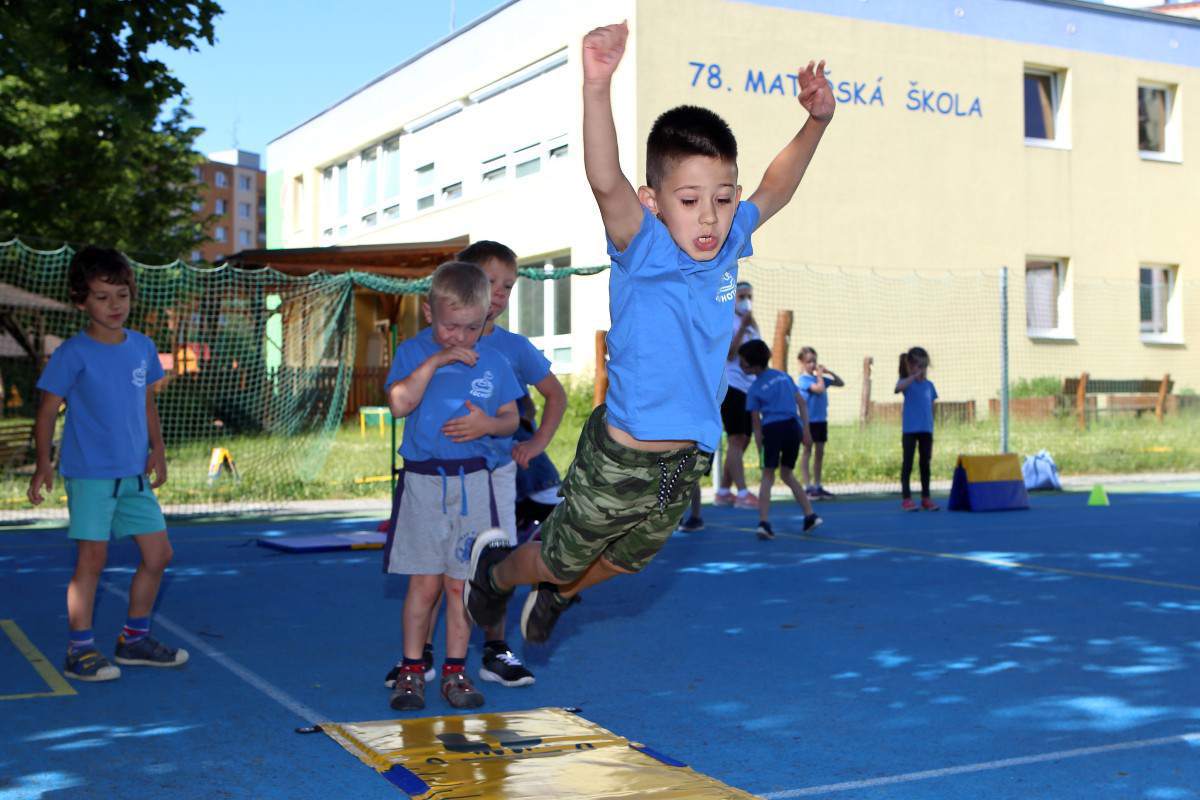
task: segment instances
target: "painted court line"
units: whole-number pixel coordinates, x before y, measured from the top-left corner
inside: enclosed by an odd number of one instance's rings
[[[16,624],[14,620],[4,618],[0,623],[0,628],[12,642],[18,651],[30,664],[51,690],[47,692],[40,692],[5,695],[0,695],[0,700],[12,700],[42,697],[77,695],[76,691],[54,667]]]
[[[177,638],[222,666],[249,685],[263,693],[295,715],[313,725],[331,721],[331,718],[300,702],[256,673],[215,648],[160,613],[154,613],[154,623],[169,631]],[[106,582],[101,582],[100,586],[106,591],[128,602],[128,594]]]
[[[1200,734],[1194,733],[1159,738],[1117,743],[1109,745],[1075,749],[909,773],[864,780],[839,783],[768,793],[761,795],[765,800],[777,800],[883,786],[978,772],[1002,769],[1010,767],[1063,760],[1113,752],[1150,748],[1178,744],[1200,744]]]

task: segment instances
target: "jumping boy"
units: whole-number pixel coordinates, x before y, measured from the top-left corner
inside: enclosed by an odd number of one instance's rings
[[[752,418],[753,435],[757,444],[763,450],[763,464],[758,506],[760,519],[756,535],[761,539],[773,539],[775,535],[769,519],[770,499],[776,468],[780,469],[781,480],[791,489],[794,497],[804,510],[803,531],[807,533],[823,522],[815,513],[803,486],[796,478],[793,471],[802,445],[812,446],[806,402],[789,374],[769,368],[771,350],[762,340],[752,340],[741,345],[738,351],[742,370],[755,379],[747,392],[746,407]]]
[[[164,444],[152,386],[164,376],[153,341],[140,333],[124,328],[135,293],[134,273],[119,251],[91,246],[78,251],[68,267],[69,299],[90,318],[85,329],[56,348],[36,385],[43,393],[35,424],[36,469],[27,492],[34,506],[43,502],[42,489],[53,489],[52,440],[59,407],[67,403],[59,470],[64,477],[69,513],[68,537],[77,543],[76,566],[67,590],[69,642],[63,673],[81,681],[105,681],[120,678],[120,668],[109,663],[96,647],[92,628],[96,590],[107,559],[108,539],[132,537],[139,547],[142,559],[131,581],[127,621],[115,645],[114,661],[122,665],[177,667],[189,660],[187,651],[166,646],[149,635],[150,618],[165,569],[173,557],[165,521],[153,491],[165,483],[167,475]]]
[[[510,437],[519,422],[515,400],[522,395],[508,362],[495,352],[475,348],[487,319],[489,288],[487,277],[477,265],[447,261],[435,271],[423,311],[430,326],[398,346],[386,381],[389,404],[394,416],[406,418],[400,452],[405,462],[396,491],[385,551],[385,571],[410,576],[403,612],[403,658],[390,700],[393,710],[424,709],[425,666],[423,656],[431,613],[444,587],[447,596],[446,659],[442,667],[441,694],[453,708],[476,708],[485,702],[463,670],[471,629],[461,607],[462,580],[466,579],[472,538],[499,523],[488,458],[492,449],[487,437]]]
[[[490,437],[491,453],[488,458],[501,530],[508,534],[510,545],[517,545],[517,471],[528,469],[532,461],[542,455],[560,424],[566,407],[566,391],[551,370],[551,363],[527,338],[497,325],[496,320],[507,310],[510,296],[518,277],[517,256],[511,249],[498,242],[481,239],[457,254],[456,260],[479,265],[490,283],[490,302],[487,321],[478,344],[479,350],[493,350],[507,359],[523,392],[532,384],[545,399],[541,426],[532,425],[532,434],[517,442],[512,437]],[[505,640],[505,620],[486,629],[479,678],[511,687],[527,686],[535,682],[535,676],[512,651]],[[424,654],[427,676],[432,668],[432,639],[440,604],[434,602]],[[403,663],[388,672],[385,684],[391,689]]]
[[[542,540],[511,549],[502,531],[484,533],[474,544],[470,579],[464,589],[467,611],[477,624],[488,625],[503,617],[508,600],[517,584],[539,583],[522,608],[521,627],[526,641],[545,642],[563,611],[589,586],[645,568],[673,531],[694,486],[709,465],[720,435],[721,381],[729,343],[739,258],[751,255],[751,233],[790,201],[834,112],[835,102],[821,64],[799,69],[800,101],[811,117],[772,163],[749,202],[740,202],[736,140],[725,122],[708,110],[686,106],[667,111],[654,124],[647,143],[647,184],[636,191],[621,172],[610,99],[611,78],[624,52],[629,30],[624,23],[591,31],[583,40],[584,102],[583,138],[585,171],[603,219],[613,265],[610,274],[609,389],[605,403],[594,411],[581,434],[574,463],[563,484],[564,500],[542,525]]]

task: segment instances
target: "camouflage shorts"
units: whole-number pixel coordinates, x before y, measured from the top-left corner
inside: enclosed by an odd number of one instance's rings
[[[542,560],[557,577],[573,582],[601,555],[619,569],[637,572],[647,565],[675,530],[694,487],[709,467],[713,456],[694,446],[660,453],[645,452],[628,448],[611,439],[606,428],[606,409],[602,404],[592,413],[581,434],[574,461],[564,479],[561,492],[564,498],[541,526]]]

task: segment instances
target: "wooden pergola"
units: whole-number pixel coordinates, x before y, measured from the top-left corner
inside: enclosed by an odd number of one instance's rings
[[[339,273],[350,271],[367,272],[396,278],[411,279],[426,277],[442,262],[453,259],[454,255],[470,243],[468,236],[435,242],[245,250],[227,257],[224,262],[243,268],[271,268],[287,275],[302,276],[316,272]]]

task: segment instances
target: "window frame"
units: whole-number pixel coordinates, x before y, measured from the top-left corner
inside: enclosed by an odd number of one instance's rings
[[[1141,341],[1146,344],[1184,345],[1182,294],[1179,290],[1179,265],[1156,262],[1140,262],[1139,266],[1138,289],[1139,293],[1138,330]],[[1141,303],[1141,293],[1143,285],[1140,274],[1144,269],[1152,273],[1151,290],[1152,296],[1151,321],[1142,320]],[[1156,303],[1154,294],[1157,286],[1162,286],[1161,304]],[[1154,279],[1160,276],[1165,276],[1161,283]],[[1156,328],[1160,323],[1162,328]]]
[[[574,344],[574,288],[569,289],[571,295],[570,322],[565,333],[556,334],[558,297],[561,282],[573,280],[573,276],[559,280],[547,279],[540,282],[543,288],[542,323],[542,336],[530,336],[520,329],[520,305],[525,288],[534,279],[522,278],[515,283],[506,315],[509,329],[524,336],[551,361],[553,372],[557,374],[573,373],[578,367]],[[556,256],[539,257],[520,262],[519,268],[524,269],[541,267],[545,271],[571,266],[571,255],[561,253]],[[563,350],[567,350],[567,359],[561,359],[556,356]]]
[[[1069,258],[1054,256],[1027,256],[1025,262],[1025,273],[1026,335],[1030,340],[1057,341],[1073,341],[1075,337],[1073,325],[1073,301],[1070,278],[1071,272]],[[1049,269],[1055,270],[1055,295],[1054,300],[1055,326],[1050,328],[1038,328],[1030,326],[1029,315],[1030,299],[1028,285],[1028,275],[1031,270]]]
[[[1138,130],[1138,154],[1141,160],[1174,163],[1183,163],[1181,126],[1182,122],[1182,114],[1178,113],[1178,85],[1164,82],[1145,79],[1138,79],[1137,84],[1136,106]],[[1143,89],[1163,92],[1165,99],[1164,118],[1162,128],[1163,150],[1144,150],[1141,146],[1141,93]]]
[[[1024,140],[1025,146],[1055,149],[1071,149],[1071,135],[1069,105],[1069,70],[1043,65],[1025,64],[1023,70],[1022,90],[1024,94],[1024,80],[1030,76],[1050,78],[1051,102],[1051,113],[1054,136],[1050,138],[1031,137],[1025,133]]]

